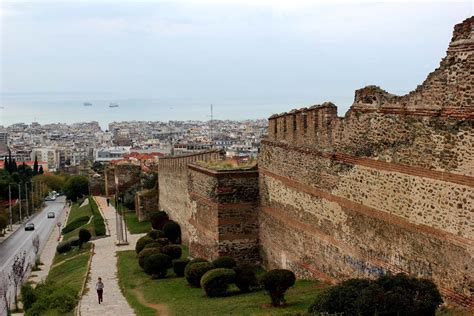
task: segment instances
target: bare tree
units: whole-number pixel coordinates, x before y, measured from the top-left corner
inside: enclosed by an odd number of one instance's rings
[[[0,314],[4,315],[2,314],[6,311],[6,315],[10,315],[9,297],[8,292],[10,283],[8,278],[4,271],[0,271]]]
[[[18,298],[17,291],[18,293],[18,288],[22,283],[27,274],[29,266],[29,261],[28,263],[26,251],[24,251],[15,256],[14,261],[11,268],[10,280],[14,287],[14,297],[16,310],[18,310]]]
[[[38,235],[35,235],[35,236],[32,241],[33,249],[34,247],[35,259],[36,259],[38,255],[40,246],[40,239]]]

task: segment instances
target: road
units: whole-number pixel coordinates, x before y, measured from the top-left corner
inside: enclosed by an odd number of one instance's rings
[[[43,210],[35,214],[31,218],[24,222],[22,227],[15,232],[10,237],[0,244],[0,270],[7,274],[9,274],[11,270],[11,266],[16,255],[25,251],[28,257],[28,261],[32,264],[34,264],[35,257],[34,248],[32,242],[33,238],[38,235],[40,239],[40,253],[46,243],[53,229],[55,229],[57,234],[58,229],[56,225],[60,214],[65,211],[65,197],[60,197],[53,201],[46,202],[46,205]],[[34,223],[35,227],[35,231],[25,231],[23,226],[27,223]],[[47,218],[48,212],[55,212],[55,218]]]

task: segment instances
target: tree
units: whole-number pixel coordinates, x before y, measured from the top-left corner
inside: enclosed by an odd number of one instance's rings
[[[286,302],[284,296],[285,293],[288,288],[294,285],[296,278],[293,272],[289,270],[283,269],[275,269],[267,272],[263,275],[262,279],[262,283],[265,289],[270,295],[272,303],[272,306],[277,307],[285,303]]]
[[[8,172],[9,172],[9,162],[7,157],[5,155],[4,162],[4,170]]]
[[[65,187],[65,191],[67,198],[73,201],[77,201],[77,199],[83,196],[88,194],[89,187],[89,183],[87,178],[83,176],[71,176],[66,182]]]
[[[33,248],[34,248],[35,258],[35,260],[38,255],[40,246],[40,239],[38,235],[35,235],[35,236],[32,241]]]
[[[79,234],[79,248],[82,248],[82,245],[88,242],[91,238],[91,233],[86,229],[80,229]]]
[[[7,228],[8,224],[8,215],[4,212],[2,213],[0,213],[0,235],[2,235],[4,234],[4,230]]]
[[[29,263],[27,257],[26,251],[23,251],[15,256],[11,269],[10,280],[14,287],[14,297],[16,310],[18,310],[18,286],[22,284],[23,281],[27,274]]]
[[[38,172],[40,175],[44,174],[43,166],[41,165]]]
[[[0,314],[4,314],[1,312],[6,312],[6,315],[10,315],[10,308],[8,291],[9,289],[9,278],[4,271],[0,271],[0,302],[3,304],[0,304]]]
[[[35,155],[35,157],[33,169],[33,176],[37,175],[39,170],[38,167],[38,162],[37,155]]]

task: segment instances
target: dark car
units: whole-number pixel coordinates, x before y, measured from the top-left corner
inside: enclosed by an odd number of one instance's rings
[[[48,212],[47,217],[48,218],[55,218],[55,213],[53,212]]]
[[[27,223],[25,226],[25,231],[33,231],[35,228],[34,224],[32,223]]]

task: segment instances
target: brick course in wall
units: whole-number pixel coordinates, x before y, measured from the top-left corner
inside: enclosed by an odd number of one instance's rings
[[[159,159],[158,165],[159,199],[159,209],[167,212],[170,218],[181,225],[182,235],[182,239],[187,244],[191,236],[195,235],[195,228],[190,223],[192,209],[190,199],[188,193],[188,179],[187,168],[188,164],[198,161],[220,160],[223,154],[217,150],[214,150],[195,154],[179,156],[163,157]]]
[[[395,96],[373,85],[356,91],[354,103],[344,118],[337,117],[337,108],[333,103],[328,103],[272,116],[269,120],[268,139],[262,142],[259,158],[260,207],[259,220],[259,237],[262,259],[267,267],[286,267],[295,271],[299,277],[317,278],[332,282],[354,277],[374,277],[387,273],[405,272],[409,274],[432,279],[449,300],[474,309],[474,106],[472,102],[474,63],[474,40],[472,30],[474,18],[470,18],[455,27],[451,44],[439,67],[414,91],[404,96]]]
[[[258,223],[258,203],[259,199],[258,188],[258,170],[250,170],[215,171],[191,164],[188,168],[188,190],[193,210],[190,222],[195,227],[195,234],[189,242],[190,254],[195,257],[202,257],[212,260],[220,256],[231,256],[240,262],[253,263],[259,262]]]

